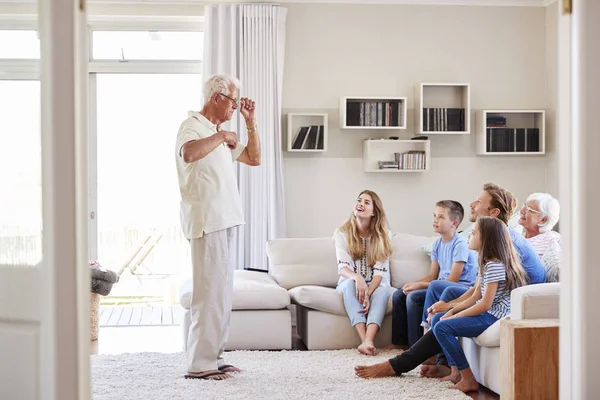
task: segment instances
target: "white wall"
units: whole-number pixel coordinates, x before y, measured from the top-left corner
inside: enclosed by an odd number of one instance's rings
[[[558,154],[558,128],[556,111],[558,107],[558,22],[558,7],[556,2],[546,7],[546,56],[547,78],[547,103],[546,110],[547,122],[546,127],[547,131],[546,142],[546,147],[548,164],[547,173],[548,192],[563,202],[559,195],[558,182],[559,171]]]
[[[423,173],[369,174],[362,172],[362,142],[363,138],[380,136],[378,131],[340,131],[338,127],[338,104],[340,96],[408,96],[408,129],[404,131],[387,131],[384,136],[395,135],[408,139],[413,133],[414,86],[420,82],[456,81],[471,83],[471,110],[495,108],[548,108],[548,97],[546,55],[545,8],[329,4],[290,4],[288,14],[283,107],[285,112],[328,112],[330,117],[328,152],[318,154],[283,153],[288,237],[327,236],[349,216],[355,198],[362,189],[369,188],[381,194],[393,230],[428,235],[432,234],[430,218],[435,201],[447,198],[458,200],[466,207],[477,196],[484,182],[494,182],[511,190],[522,202],[529,192],[547,190],[547,156],[483,157],[475,155],[475,134],[432,138],[431,170]]]

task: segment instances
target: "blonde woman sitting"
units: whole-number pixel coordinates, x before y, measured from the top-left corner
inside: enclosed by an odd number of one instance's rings
[[[340,278],[338,282],[337,290],[343,294],[344,304],[351,323],[356,328],[362,343],[357,347],[360,353],[366,355],[375,355],[376,351],[374,340],[384,318],[389,298],[390,276],[389,258],[392,252],[390,233],[387,228],[387,219],[379,196],[372,191],[366,190],[360,193],[352,214],[348,221],[334,232],[334,238]]]

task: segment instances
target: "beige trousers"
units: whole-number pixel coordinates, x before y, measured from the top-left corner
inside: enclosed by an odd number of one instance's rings
[[[193,272],[192,276],[193,284],[190,313],[191,323],[188,335],[187,358],[188,372],[200,372],[210,370],[215,370],[224,363],[221,356],[225,348],[229,332],[229,324],[232,306],[233,278],[233,266],[230,260],[230,246],[232,239],[233,227],[223,230],[207,234],[202,237],[190,240]]]

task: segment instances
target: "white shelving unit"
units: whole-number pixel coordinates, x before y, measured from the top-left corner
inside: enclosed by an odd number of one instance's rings
[[[415,86],[415,131],[417,135],[433,135],[466,134],[470,133],[470,83],[421,83]],[[464,125],[464,129],[460,130],[453,129],[447,131],[447,125],[457,125],[456,118],[460,120],[461,116],[456,114],[458,111],[451,110],[452,115],[448,118],[448,109],[464,109],[463,115]],[[427,120],[424,121],[425,108],[427,111]]]
[[[380,130],[393,130],[406,129],[407,97],[380,97],[356,96],[354,97],[340,97],[339,113],[340,119],[339,123],[341,129]],[[364,107],[371,107],[371,113],[367,116]],[[386,114],[386,104],[391,104]],[[376,120],[371,123],[371,115]],[[351,108],[350,113],[348,110],[349,104]],[[390,119],[386,122],[386,116]]]
[[[363,168],[365,172],[380,172],[387,173],[410,172],[421,172],[429,170],[430,166],[430,140],[400,140],[378,139],[368,139],[363,141]],[[417,151],[424,152],[424,159],[425,169],[380,169],[379,165],[379,161],[395,161],[395,153],[406,153],[410,151]],[[417,161],[416,157],[413,161]]]
[[[302,152],[306,153],[313,152],[327,152],[328,132],[328,114],[324,113],[287,113],[287,152]],[[322,136],[322,147],[316,148],[306,148],[308,136],[307,134],[305,137],[303,148],[298,149],[294,149],[293,146],[300,132],[302,127],[310,127],[312,126],[320,126],[318,136]],[[315,143],[318,145],[319,142]]]
[[[510,156],[533,155],[541,155],[545,154],[545,110],[481,110],[476,113],[476,151],[478,155],[495,155]],[[504,143],[505,146],[511,146],[514,151],[492,151],[490,145],[493,147],[494,136],[488,137],[488,124],[487,122],[488,116],[496,116],[505,118],[507,131],[502,131],[503,127],[495,127],[490,133],[490,135],[499,134],[504,134],[509,135],[509,143]],[[527,140],[531,140],[530,131],[524,130],[534,128],[538,129],[538,151],[526,151],[532,144]],[[518,134],[521,138],[517,139]],[[488,143],[490,138],[492,142]],[[516,150],[520,147],[519,151]]]

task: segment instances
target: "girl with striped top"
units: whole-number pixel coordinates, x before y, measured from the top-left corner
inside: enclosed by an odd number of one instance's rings
[[[337,289],[342,294],[345,308],[351,324],[357,331],[362,343],[358,347],[359,353],[367,355],[375,355],[374,339],[381,326],[387,306],[390,293],[390,273],[389,258],[392,252],[390,233],[387,228],[387,219],[379,196],[372,191],[366,190],[361,192],[354,207],[353,213],[343,226],[335,231],[334,238],[338,267],[339,278]]]
[[[449,311],[438,320],[432,323],[434,333],[448,360],[451,370],[451,374],[441,380],[455,382],[454,388],[466,392],[478,390],[479,385],[470,368],[457,337],[477,337],[498,320],[510,314],[510,293],[512,289],[527,284],[526,274],[513,247],[511,238],[505,223],[495,217],[479,217],[475,223],[472,235],[469,241],[469,248],[478,252],[478,261],[479,265],[477,286],[472,296]]]

